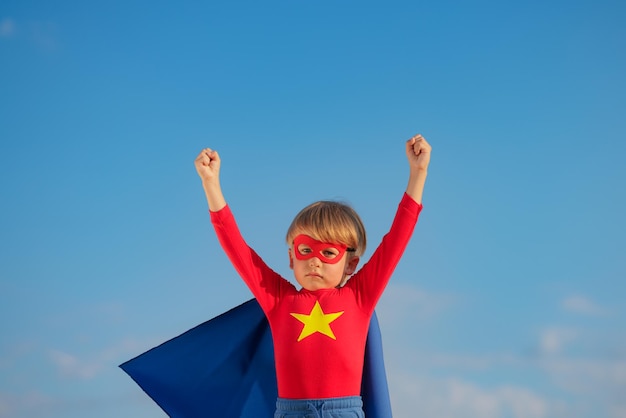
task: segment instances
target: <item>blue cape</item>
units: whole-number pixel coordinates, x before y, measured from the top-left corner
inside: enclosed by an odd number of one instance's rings
[[[252,299],[124,363],[120,367],[172,418],[202,418],[212,416],[227,418],[259,418],[273,416],[277,397],[277,389],[271,333],[266,318],[256,300]],[[391,418],[392,414],[383,359],[381,336],[375,312],[371,320],[366,347],[362,386],[364,409],[367,418]]]

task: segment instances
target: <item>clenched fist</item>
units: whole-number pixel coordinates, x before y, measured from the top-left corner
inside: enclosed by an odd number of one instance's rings
[[[195,166],[198,174],[203,182],[219,181],[220,160],[218,152],[205,147],[199,154],[195,160]]]
[[[430,160],[431,151],[432,147],[430,145],[422,135],[418,134],[409,139],[406,144],[406,151],[409,163],[411,169],[422,170],[427,170]]]

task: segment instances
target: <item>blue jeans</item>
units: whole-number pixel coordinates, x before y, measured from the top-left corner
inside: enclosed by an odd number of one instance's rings
[[[312,399],[298,400],[278,398],[276,404],[276,411],[273,418],[364,418],[365,416],[362,408],[363,404],[360,396],[319,399]]]

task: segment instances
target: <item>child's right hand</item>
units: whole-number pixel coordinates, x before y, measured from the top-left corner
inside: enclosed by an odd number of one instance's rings
[[[195,166],[198,173],[203,182],[208,182],[215,181],[219,180],[220,159],[217,151],[212,150],[208,148],[204,148],[199,154],[195,161]]]

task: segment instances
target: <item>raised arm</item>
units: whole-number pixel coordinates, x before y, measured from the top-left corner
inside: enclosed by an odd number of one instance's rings
[[[195,166],[199,176],[200,176],[207,200],[210,212],[216,212],[222,209],[227,205],[221,189],[219,178],[220,165],[221,161],[217,151],[206,148],[200,152],[195,161]]]
[[[247,245],[223,196],[219,182],[220,160],[217,152],[208,148],[201,151],[195,161],[195,167],[201,179],[211,214],[211,221],[213,225],[218,239],[222,248],[241,277],[248,286],[266,312],[274,306],[278,294],[285,289],[294,288],[291,284],[269,268],[257,253]]]
[[[428,167],[430,161],[431,147],[421,134],[417,134],[406,142],[406,152],[410,170],[408,183],[406,193],[418,203],[422,204],[422,198]]]

